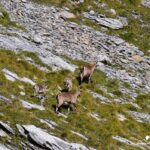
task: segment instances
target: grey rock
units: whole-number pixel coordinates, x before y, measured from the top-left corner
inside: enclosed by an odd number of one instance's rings
[[[117,19],[107,18],[103,16],[101,18],[101,15],[96,15],[92,14],[91,16],[91,13],[85,13],[87,12],[83,13],[84,17],[88,18],[89,19],[93,20],[102,25],[113,29],[118,29],[123,28],[124,25],[123,24],[120,20]]]
[[[21,100],[22,105],[24,108],[31,109],[35,109],[44,110],[46,109],[42,106],[35,104],[27,102],[28,101]]]
[[[88,13],[91,15],[94,15],[95,14],[94,10],[92,10]]]
[[[128,111],[128,112],[135,120],[139,122],[143,122],[150,123],[150,114],[146,113],[142,113],[134,111]]]
[[[0,137],[8,137],[8,134],[5,132],[3,131],[5,130],[0,129]]]
[[[33,40],[35,43],[40,44],[42,43],[42,38],[38,35],[34,35]]]
[[[11,150],[9,148],[4,145],[0,144],[0,150]]]
[[[74,14],[67,11],[63,11],[58,14],[57,15],[62,18],[65,19],[75,18],[75,15]]]
[[[88,141],[88,138],[85,136],[77,132],[73,131],[71,131],[71,133],[78,136],[87,141]]]
[[[14,130],[7,124],[1,121],[0,122],[0,128],[7,132],[8,133],[15,134]]]
[[[53,136],[50,134],[49,134],[41,129],[42,128],[37,128],[36,126],[32,125],[23,125],[19,127],[21,131],[24,130],[24,134],[26,134],[27,138],[28,138],[35,143],[43,148],[53,150],[64,150],[62,149],[69,150],[80,150],[80,149],[84,150],[88,150],[89,149],[84,146],[80,144],[73,143],[69,143],[55,136]]]
[[[26,77],[22,77],[22,78],[17,75],[16,73],[12,72],[11,71],[6,69],[5,67],[2,71],[7,79],[14,82],[14,81],[18,80],[23,82],[28,83],[32,85],[35,85],[35,83],[30,79]]]
[[[47,124],[50,128],[55,129],[56,126],[58,126],[55,122],[50,120],[44,119],[40,119],[40,122],[43,123]]]
[[[148,0],[141,0],[141,4],[146,7],[150,8],[150,1]]]
[[[11,100],[1,95],[0,96],[0,101],[2,101],[6,103],[11,103]]]
[[[110,9],[110,12],[114,15],[116,15],[116,13],[115,9]]]
[[[104,119],[100,117],[97,113],[91,113],[90,116],[96,120],[99,121],[106,121],[105,117]]]
[[[87,90],[88,93],[93,94],[91,95],[95,98],[101,99],[100,100],[105,103],[110,103],[111,101],[107,98],[101,95],[90,90]]]
[[[84,0],[79,0],[80,3],[84,3]]]
[[[119,15],[118,19],[122,22],[124,26],[127,26],[128,24],[127,18],[123,17],[120,17]]]
[[[146,150],[148,148],[149,150],[149,145],[147,143],[143,142],[141,142],[135,143],[130,140],[117,135],[118,136],[112,136],[112,139],[116,140],[120,142],[134,147],[139,148],[143,150]]]
[[[26,3],[27,3],[27,0],[21,0],[21,2]]]

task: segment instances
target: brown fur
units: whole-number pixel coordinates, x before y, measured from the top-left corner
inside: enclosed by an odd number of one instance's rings
[[[62,92],[57,95],[57,101],[56,112],[58,112],[58,109],[66,102],[73,104],[76,104],[77,100],[77,97],[81,95],[80,89],[75,92]]]
[[[88,82],[92,81],[91,80],[91,77],[96,67],[97,63],[95,63],[91,65],[86,65],[82,67],[80,77],[81,81],[80,79],[81,84],[83,80],[86,76],[88,78]]]
[[[45,96],[48,86],[47,84],[39,85],[41,84],[37,84],[33,86],[34,92],[34,96],[37,96],[39,94],[44,94]]]

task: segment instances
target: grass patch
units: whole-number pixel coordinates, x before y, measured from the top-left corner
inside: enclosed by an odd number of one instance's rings
[[[0,24],[6,27],[12,27],[20,29],[24,31],[25,31],[25,28],[21,25],[20,25],[15,22],[10,20],[9,14],[1,7],[3,6],[0,6],[0,11],[2,14],[2,16],[0,16]]]
[[[65,77],[70,75],[74,77],[79,76],[79,70],[75,70],[75,74],[73,74],[67,70],[63,70],[56,72],[42,72],[27,62],[22,60],[18,62],[18,59],[22,58],[21,54],[16,54],[12,52],[4,50],[0,50],[0,70],[6,68],[15,72],[20,76],[26,76],[32,78],[33,80],[35,75],[37,77],[36,82],[42,83],[42,79],[47,80],[49,85],[49,90],[47,93],[48,100],[44,102],[45,111],[34,110],[27,110],[21,107],[20,99],[35,103],[40,104],[40,100],[30,97],[33,93],[32,86],[19,81],[13,82],[6,80],[6,79],[2,72],[0,72],[0,78],[1,90],[0,95],[3,95],[11,99],[9,95],[16,95],[16,99],[12,100],[12,104],[6,104],[0,101],[0,109],[4,116],[0,115],[0,120],[5,121],[3,122],[9,121],[11,125],[17,134],[14,136],[9,135],[13,138],[9,143],[21,149],[23,148],[18,144],[22,141],[24,141],[27,139],[21,138],[16,128],[16,124],[32,124],[36,126],[48,130],[46,131],[52,133],[55,135],[69,141],[84,144],[93,147],[97,149],[117,149],[120,147],[124,149],[129,149],[133,148],[123,144],[112,139],[112,135],[118,135],[129,139],[136,142],[137,141],[132,139],[144,140],[145,136],[149,134],[149,124],[142,124],[137,122],[130,117],[126,112],[128,110],[132,110],[131,105],[123,105],[112,103],[106,104],[102,104],[100,100],[93,98],[91,94],[87,93],[87,89],[100,93],[103,95],[108,97],[107,93],[98,89],[102,86],[107,88],[109,92],[113,93],[118,97],[123,97],[119,90],[119,82],[116,80],[109,80],[104,73],[98,70],[94,71],[93,77],[94,83],[89,84],[83,83],[82,94],[77,104],[77,111],[68,113],[67,109],[63,108],[61,112],[69,116],[66,118],[58,117],[54,111],[56,103],[56,96],[60,91],[58,90],[58,86],[63,87],[63,82]],[[58,125],[53,131],[47,125],[40,123],[39,119],[48,119],[56,122]],[[71,133],[71,130],[78,132],[84,135],[89,139],[87,141]],[[122,122],[117,119],[117,114],[119,113],[124,114],[128,120]],[[96,113],[104,121],[98,121],[90,116],[91,113]],[[69,59],[67,60],[79,66],[83,65],[85,62],[74,60]],[[26,95],[22,96],[18,93],[22,90],[20,90],[19,85],[23,85]],[[41,63],[37,56],[33,54],[30,56],[38,62]],[[8,138],[1,138],[0,141],[2,143],[8,143]],[[77,87],[78,83],[75,77],[74,81],[74,91]],[[145,98],[149,99],[149,96],[138,96],[140,100]],[[22,55],[26,55],[29,56],[29,54],[22,53]],[[144,109],[147,102],[143,106]],[[69,123],[64,123],[65,120]]]
[[[147,113],[150,112],[150,94],[139,94],[137,98],[136,102],[141,108],[142,106],[142,113],[143,111]]]

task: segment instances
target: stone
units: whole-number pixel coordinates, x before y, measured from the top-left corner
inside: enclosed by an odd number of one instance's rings
[[[68,19],[77,17],[74,15],[74,14],[67,11],[63,11],[59,13],[59,17],[63,18],[64,19]]]
[[[134,61],[138,63],[142,61],[144,59],[139,55],[133,55],[132,58]]]
[[[106,121],[106,119],[100,118],[100,116],[99,115],[95,113],[91,113],[90,116],[96,120],[99,121]]]
[[[4,68],[2,71],[7,79],[13,82],[17,80],[27,83],[32,84],[30,85],[35,85],[35,83],[30,79],[26,77],[21,77],[23,78],[20,77],[15,73],[8,70]]]
[[[150,136],[147,135],[145,138],[147,142],[150,138]]]
[[[11,103],[11,100],[1,95],[0,96],[0,101],[2,101],[6,103]]]
[[[70,132],[78,136],[87,141],[88,141],[88,138],[81,134],[77,132],[73,131]]]
[[[93,97],[99,99],[103,102],[106,103],[110,103],[111,101],[107,98],[101,95],[90,90],[87,90],[88,93],[92,94]]]
[[[146,7],[150,8],[150,1],[148,0],[141,0],[141,4]]]
[[[119,16],[118,19],[122,22],[124,26],[128,26],[128,22],[127,18]]]
[[[135,143],[130,140],[117,135],[116,136],[112,136],[112,139],[116,140],[120,142],[134,147],[139,148],[143,150],[148,148],[149,150],[148,146],[149,147],[147,143],[141,142]]]
[[[27,102],[28,101],[21,100],[21,102],[23,107],[29,109],[33,109],[44,110],[46,109],[42,106],[35,104]]]
[[[4,145],[0,144],[0,150],[11,150],[9,148]]]
[[[114,9],[110,9],[110,12],[114,15],[116,15],[116,11]]]
[[[7,133],[14,134],[15,134],[14,130],[7,124],[1,121],[0,122],[0,128],[7,132]]]
[[[86,18],[93,20],[99,24],[109,28],[115,29],[119,29],[123,28],[124,25],[123,24],[119,19],[107,18],[105,16],[101,15],[98,15],[94,14],[96,15],[92,14],[92,15],[89,13],[85,12],[84,14],[83,12],[83,16]]]
[[[30,139],[31,143],[33,141],[34,145],[35,143],[36,145],[46,149],[57,150],[63,149],[70,150],[80,150],[80,149],[84,150],[88,150],[88,148],[81,144],[74,143],[70,143],[59,138],[50,134],[49,134],[45,131],[44,130],[33,125],[23,125],[21,126],[21,125],[17,127],[19,127],[19,131],[21,131],[21,134],[25,134],[28,139]],[[22,133],[23,132],[25,133]]]
[[[0,130],[0,137],[8,137],[8,133],[7,135],[6,132],[4,132],[1,128]]]
[[[22,91],[21,90],[20,95],[25,96],[26,95],[25,92]]]
[[[55,129],[56,126],[58,126],[55,122],[50,120],[44,119],[40,119],[40,122],[43,123],[47,124],[51,129]]]
[[[95,14],[94,10],[90,10],[89,14],[92,15],[94,15]]]
[[[42,38],[38,35],[34,35],[33,40],[34,42],[38,44],[42,44]]]
[[[21,2],[26,3],[27,3],[27,0],[21,0]]]
[[[127,118],[122,114],[117,114],[118,120],[121,121],[125,121]]]
[[[133,118],[134,119],[139,122],[143,122],[150,123],[150,114],[146,113],[142,113],[134,111],[128,111],[128,112]]]
[[[80,3],[84,3],[84,0],[79,0]]]

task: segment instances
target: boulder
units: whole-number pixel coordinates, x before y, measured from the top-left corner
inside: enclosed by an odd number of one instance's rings
[[[132,58],[136,63],[138,63],[142,61],[144,59],[139,55],[133,55]]]
[[[141,0],[141,4],[146,7],[150,8],[150,0]]]
[[[54,150],[81,150],[79,149],[85,150],[89,150],[88,148],[81,144],[74,143],[70,143],[59,138],[48,133],[42,129],[37,127],[33,125],[20,125],[16,127],[19,129],[17,130],[21,131],[21,135],[25,135],[28,139],[30,139],[31,142],[43,148],[43,149]]]
[[[74,14],[67,11],[63,11],[59,13],[59,17],[60,17],[64,19],[76,18],[75,17],[75,15]]]

